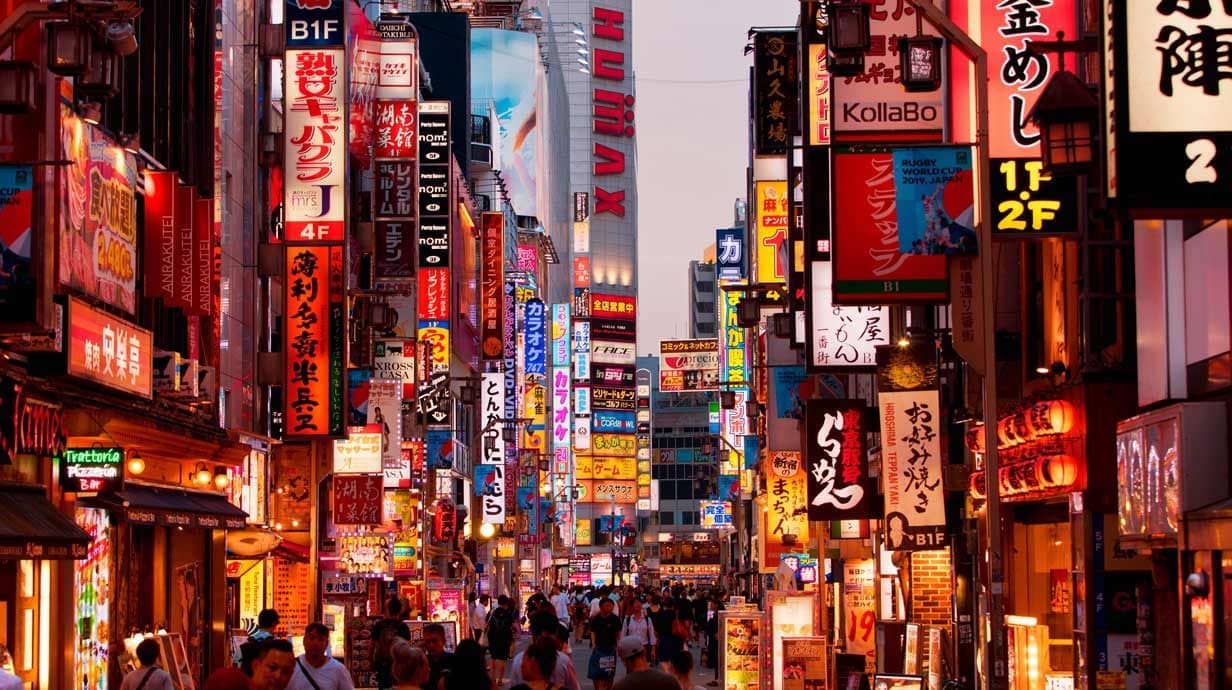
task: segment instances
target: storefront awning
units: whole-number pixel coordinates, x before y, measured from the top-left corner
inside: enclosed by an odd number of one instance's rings
[[[113,494],[99,497],[91,500],[122,513],[129,522],[141,524],[207,529],[241,529],[246,527],[247,513],[231,504],[222,496],[197,492],[157,488],[141,485],[129,484],[122,490]]]
[[[0,482],[0,558],[79,559],[86,557],[91,537],[68,517],[59,512],[47,498],[43,487],[18,483]]]

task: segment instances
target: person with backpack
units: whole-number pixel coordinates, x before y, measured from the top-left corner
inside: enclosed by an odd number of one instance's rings
[[[305,627],[303,642],[304,653],[296,659],[296,666],[287,690],[354,690],[350,672],[343,664],[327,654],[330,630],[322,623],[314,622]]]
[[[515,635],[515,617],[512,600],[508,596],[502,595],[498,599],[498,603],[488,615],[486,631],[489,652],[492,659],[492,678],[498,686],[504,682],[505,667],[509,661]]]
[[[626,616],[624,617],[621,635],[621,639],[630,638],[637,640],[644,645],[647,660],[652,666],[655,662],[655,654],[657,641],[653,622],[644,614],[642,602],[635,598],[629,602]]]

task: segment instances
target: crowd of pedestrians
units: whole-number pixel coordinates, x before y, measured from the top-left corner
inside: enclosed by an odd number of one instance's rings
[[[447,653],[445,628],[437,622],[424,625],[422,639],[412,644],[401,601],[391,599],[384,616],[371,629],[373,672],[381,690],[501,690],[508,676],[509,690],[580,690],[579,672],[592,681],[596,690],[704,690],[693,682],[693,647],[700,648],[703,667],[713,668],[717,655],[717,612],[722,606],[723,594],[720,590],[673,587],[553,587],[549,595],[536,590],[521,609],[510,597],[470,596],[468,604],[469,636]],[[280,619],[273,609],[260,612],[257,626],[235,656],[235,666],[212,673],[201,690],[354,690],[349,669],[328,653],[330,630],[320,622],[309,624],[303,632],[303,653],[297,657],[289,640],[274,635]],[[150,638],[135,649],[140,666],[125,677],[120,690],[172,690],[172,679],[161,660],[159,642]],[[574,668],[573,647],[590,647],[584,670]],[[521,632],[530,634],[524,650],[513,655]],[[618,663],[626,672],[617,680]]]

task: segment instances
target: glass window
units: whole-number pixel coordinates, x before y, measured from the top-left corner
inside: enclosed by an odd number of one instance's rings
[[[694,498],[694,490],[693,481],[689,479],[685,479],[677,482],[677,498],[683,500],[690,500]]]
[[[671,481],[660,481],[660,499],[665,500],[676,500],[676,491],[675,482]]]
[[[675,525],[675,513],[671,511],[661,511],[659,514],[659,525],[669,525],[667,526]]]
[[[699,511],[682,511],[681,516],[681,525],[694,525],[699,524]]]

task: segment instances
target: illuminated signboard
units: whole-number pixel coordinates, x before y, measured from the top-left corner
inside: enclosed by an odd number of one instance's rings
[[[286,245],[285,308],[287,323],[283,345],[286,369],[284,383],[285,433],[289,436],[343,436],[345,411],[344,396],[345,380],[344,361],[343,249],[341,245],[290,246]]]
[[[68,322],[66,346],[68,350],[67,373],[111,388],[147,398],[152,397],[153,378],[152,373],[153,340],[152,333],[70,297],[68,304]]]
[[[1042,160],[994,159],[991,163],[991,187],[992,231],[996,237],[1031,237],[1043,235],[1072,234],[1079,230],[1078,211],[1078,187],[1076,178],[1069,176],[1055,176],[1044,170]]]
[[[292,49],[288,47],[285,57],[284,118],[284,143],[287,160],[283,216],[285,237],[291,241],[341,242],[345,239],[346,141],[347,108],[345,51],[340,48]],[[341,21],[338,38],[341,44]]]
[[[756,219],[754,240],[755,246],[756,267],[755,278],[758,283],[785,283],[787,279],[787,233],[788,229],[787,216],[788,208],[787,185],[785,181],[755,181],[755,204],[754,215]]]
[[[482,214],[480,299],[481,350],[484,360],[499,360],[503,358],[504,317],[503,297],[504,275],[504,218],[502,214],[486,212]]]
[[[124,454],[122,448],[65,448],[61,454],[59,471],[61,489],[66,492],[97,493],[109,493],[119,488],[122,482]]]
[[[717,390],[719,378],[719,348],[717,339],[700,339],[698,340],[665,340],[660,342],[660,375],[659,390],[663,392],[689,392]]]
[[[757,31],[754,37],[753,95],[754,119],[754,145],[756,156],[783,156],[787,150],[790,122],[796,111],[798,95],[797,33],[793,31]]]
[[[700,528],[705,529],[733,528],[732,507],[731,501],[715,501],[705,500],[700,502]]]

